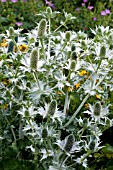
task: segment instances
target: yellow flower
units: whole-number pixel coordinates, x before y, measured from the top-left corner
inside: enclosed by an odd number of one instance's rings
[[[76,83],[78,84],[75,84],[76,89],[78,89],[80,87],[81,83]]]
[[[70,92],[70,87],[68,87],[68,92]]]
[[[57,94],[62,94],[62,92],[60,91],[58,91]]]
[[[17,52],[17,48],[18,47],[14,46],[14,52]]]
[[[87,104],[84,105],[86,109],[89,109],[89,104],[85,103]]]
[[[8,104],[7,103],[4,105],[4,109],[7,109],[8,108]]]
[[[2,43],[0,43],[0,47],[8,47],[8,44],[6,39],[3,39]]]
[[[19,45],[18,48],[19,48],[21,52],[25,52],[28,48],[29,47],[25,44],[21,44],[23,45]]]
[[[101,97],[97,94],[96,93],[96,98],[99,99],[101,99]]]
[[[8,79],[3,79],[2,82],[6,87],[10,82]]]
[[[87,71],[86,70],[82,70],[79,72],[80,76],[87,75]]]

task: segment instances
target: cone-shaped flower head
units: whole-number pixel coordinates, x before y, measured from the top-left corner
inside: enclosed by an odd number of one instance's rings
[[[57,104],[56,100],[54,100],[50,103],[47,114],[51,115],[55,115],[54,114],[56,110]]]
[[[70,12],[69,14],[67,14],[66,18],[67,22],[69,20],[71,20],[72,16],[72,14]]]
[[[71,51],[74,51],[76,48],[74,44],[71,46]]]
[[[70,31],[67,31],[65,35],[66,41],[70,41],[71,35]]]
[[[9,34],[10,36],[14,36],[15,35],[14,30],[14,28],[13,27],[9,27]]]
[[[10,52],[12,53],[14,50],[14,42],[12,41],[10,41],[8,45],[8,49],[7,53],[11,53]]]
[[[46,10],[46,11],[48,14],[52,14],[52,10],[51,7],[47,7]]]
[[[17,44],[18,40],[18,36],[15,37],[15,41]]]
[[[100,33],[101,33],[101,28],[99,26],[97,32]]]
[[[31,69],[32,69],[36,70],[37,68],[37,66],[39,58],[39,50],[35,49],[31,52],[30,65]]]
[[[44,36],[46,32],[47,24],[46,19],[42,19],[39,23],[38,30],[38,38],[43,38],[43,36]]]
[[[70,68],[71,70],[75,70],[76,65],[76,61],[74,60],[72,60],[71,63]]]
[[[71,59],[73,60],[77,60],[77,56],[75,51],[74,50],[71,54]]]
[[[92,140],[89,144],[89,149],[93,151],[95,147],[95,140]]]
[[[107,55],[106,54],[106,50],[105,46],[102,46],[100,50],[100,57]]]
[[[96,116],[100,116],[101,110],[101,103],[100,102],[96,102],[94,106],[94,115]]]
[[[70,152],[74,144],[75,140],[74,135],[72,134],[68,136],[67,139],[66,143],[64,147],[64,149],[66,152]]]

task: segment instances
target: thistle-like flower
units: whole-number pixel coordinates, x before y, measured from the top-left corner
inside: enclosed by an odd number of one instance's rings
[[[106,50],[105,46],[102,46],[100,50],[100,57],[107,55],[106,54]]]
[[[90,141],[89,145],[89,149],[93,151],[94,151],[95,147],[95,140],[91,140],[93,141]]]
[[[75,141],[74,135],[72,134],[68,136],[67,139],[64,149],[65,151],[69,153],[71,151]]]
[[[74,51],[76,48],[74,44],[72,44],[71,49],[71,51]]]
[[[12,53],[14,50],[14,42],[12,41],[10,41],[8,45],[8,49],[7,53],[11,53],[10,52]]]
[[[54,115],[55,112],[57,107],[57,103],[56,100],[54,100],[50,103],[47,114],[50,115]]]
[[[46,19],[42,19],[39,23],[38,30],[38,35],[37,33],[38,37],[39,38],[43,38],[44,34],[45,36],[47,26],[47,22]]]
[[[71,20],[72,16],[72,14],[70,13],[66,15],[66,20],[68,20],[66,21]]]
[[[76,65],[76,61],[74,60],[72,60],[71,63],[70,68],[71,70],[75,70]]]
[[[14,34],[14,28],[13,27],[9,27],[9,34],[10,36],[14,36],[15,32]]]
[[[77,60],[77,56],[75,51],[74,50],[71,54],[71,59],[73,60]]]
[[[65,35],[66,41],[70,41],[71,35],[70,31],[67,31]]]
[[[15,41],[17,44],[18,40],[18,36],[15,37]]]
[[[101,110],[101,103],[100,102],[96,102],[94,106],[94,110],[93,114],[96,116],[100,116]]]
[[[31,70],[32,69],[36,70],[37,68],[37,66],[39,58],[39,50],[35,49],[34,49],[31,54],[30,63]]]

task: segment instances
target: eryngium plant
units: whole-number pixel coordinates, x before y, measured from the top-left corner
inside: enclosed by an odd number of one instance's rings
[[[30,65],[31,69],[36,70],[37,70],[38,63],[39,57],[39,49],[33,49],[31,53],[30,61]]]
[[[106,55],[106,47],[104,46],[103,45],[100,49],[100,57],[105,57]]]
[[[74,135],[72,134],[68,136],[67,139],[66,143],[64,147],[64,149],[66,152],[70,152],[74,144],[75,140]]]
[[[76,61],[74,60],[72,60],[71,63],[70,68],[71,70],[75,70],[76,65]]]
[[[8,48],[7,53],[11,53],[14,52],[14,42],[12,41],[10,41],[8,45]]]
[[[37,28],[24,35],[19,34],[17,45],[19,50],[22,45],[25,41],[29,50],[23,52],[18,50],[19,51],[6,54],[9,47],[6,46],[11,42],[9,34],[4,35],[5,39],[0,41],[0,92],[0,140],[1,144],[0,151],[0,168],[5,169],[9,169],[10,165],[17,169],[29,169],[29,165],[33,164],[34,166],[30,169],[49,170],[57,169],[59,170],[92,169],[103,169],[103,164],[100,168],[100,161],[101,150],[105,142],[103,136],[106,129],[108,130],[113,125],[112,116],[113,109],[112,98],[113,89],[112,86],[113,79],[112,68],[113,70],[112,62],[113,50],[108,42],[108,36],[113,33],[112,29],[100,27],[102,34],[97,35],[96,31],[92,30],[95,34],[92,39],[82,31],[77,32],[71,31],[71,41],[67,42],[65,37],[66,31],[63,32],[59,29],[63,26],[61,25],[54,30],[48,29],[47,35],[43,40],[42,35],[37,38]],[[106,46],[106,57],[100,58],[100,47]],[[47,12],[43,13],[45,19],[43,21],[48,23],[49,29],[51,27],[50,17],[47,16]],[[65,13],[66,19],[63,23],[66,23],[73,16]],[[55,17],[57,13],[52,12],[51,17]],[[105,167],[107,162],[102,155]],[[103,102],[102,109],[99,105]],[[21,167],[20,163],[21,159],[23,166]],[[38,50],[35,46],[37,41]],[[39,56],[38,49],[40,49],[40,58]],[[16,163],[17,167],[12,163]],[[95,103],[99,101],[98,105]]]
[[[94,115],[96,116],[100,116],[101,110],[101,103],[100,102],[96,102],[94,106]]]
[[[71,32],[69,31],[67,31],[65,37],[67,42],[70,41],[71,36]]]
[[[14,36],[15,35],[14,28],[13,27],[9,27],[9,34],[10,36]]]
[[[56,100],[55,100],[51,101],[51,102],[48,109],[47,115],[52,115],[50,116],[54,115],[55,112],[57,107],[57,103]]]
[[[42,19],[39,23],[38,28],[38,33],[37,34],[38,38],[43,38],[46,32],[47,24],[47,23],[46,19]]]

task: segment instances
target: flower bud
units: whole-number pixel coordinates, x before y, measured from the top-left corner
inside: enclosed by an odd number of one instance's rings
[[[92,140],[89,145],[89,149],[93,151],[95,148],[95,140]]]
[[[65,68],[63,68],[63,74],[67,77],[69,73],[69,70]]]
[[[76,61],[74,60],[72,60],[71,63],[70,68],[71,70],[75,70],[76,65]]]
[[[14,42],[12,41],[10,41],[8,45],[8,49],[7,53],[11,53],[10,52],[12,53],[14,50]]]
[[[74,59],[77,60],[76,52],[74,50],[71,54],[71,59],[74,60]]]
[[[56,100],[54,100],[50,103],[47,114],[51,115],[55,115],[54,114],[56,110],[57,104]]]
[[[72,14],[70,12],[68,15],[67,13],[66,20],[71,20],[72,16]]]
[[[101,103],[100,102],[96,102],[94,106],[94,115],[96,116],[100,116],[101,110]]]
[[[64,149],[66,152],[70,152],[74,144],[75,140],[74,135],[72,134],[68,136],[67,139]]]
[[[100,33],[101,33],[101,29],[102,28],[98,27],[97,32]]]
[[[18,40],[18,36],[15,37],[15,41],[17,44]]]
[[[47,24],[46,19],[42,19],[39,23],[38,32],[38,38],[41,38],[45,35],[46,31]]]
[[[74,51],[76,48],[74,44],[71,46],[71,51]]]
[[[71,34],[70,31],[67,31],[65,35],[66,41],[70,41]]]
[[[100,56],[99,54],[100,57],[105,56],[106,56],[106,50],[105,46],[102,46],[100,50]]]
[[[31,70],[32,69],[36,70],[37,68],[37,66],[39,58],[39,50],[35,49],[34,49],[31,54],[30,63]]]
[[[9,27],[9,34],[10,36],[14,36],[15,32],[14,34],[14,28],[13,27]]]

